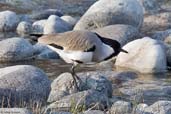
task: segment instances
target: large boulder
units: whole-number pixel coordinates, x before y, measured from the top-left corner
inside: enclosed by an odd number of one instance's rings
[[[119,43],[122,45],[120,46],[124,46],[127,43],[138,38],[139,34],[138,30],[136,30],[138,29],[130,25],[116,24],[117,25],[112,25],[97,29],[93,30],[93,32],[95,32],[99,34],[99,35],[103,37],[108,38],[119,41]]]
[[[81,18],[76,25],[75,24],[74,30],[82,30],[87,29],[91,30],[96,28],[100,28],[108,25],[117,24],[126,24],[134,26],[138,28],[139,28],[142,26],[143,22],[143,9],[139,2],[135,0],[99,0],[91,6],[88,10]],[[105,5],[106,4],[108,5]]]
[[[16,104],[27,103],[35,102],[33,103],[40,102],[46,102],[46,100],[50,91],[50,82],[46,75],[43,71],[38,68],[28,65],[17,65],[19,66],[14,66],[3,68],[0,69],[0,92],[0,101],[4,103],[5,105],[10,104],[8,105],[12,106]]]
[[[18,61],[27,59],[31,58],[34,54],[34,50],[32,45],[26,40],[25,39],[16,37],[17,38],[11,38],[0,41],[0,61]]]
[[[19,22],[19,18],[16,14],[15,12],[9,11],[4,11],[0,12],[0,31],[14,31],[16,28]]]
[[[160,41],[155,40],[148,37],[146,37],[141,39],[135,40],[125,45],[123,48],[124,49],[128,51],[128,54],[122,53],[119,54],[116,60],[116,65],[121,67],[125,67],[128,68],[133,69],[142,73],[154,73],[165,72],[167,67],[166,66],[166,50],[164,44]]]
[[[66,22],[59,17],[55,15],[51,15],[48,19],[44,27],[44,34],[51,34],[64,32],[68,31],[72,29],[71,25]]]

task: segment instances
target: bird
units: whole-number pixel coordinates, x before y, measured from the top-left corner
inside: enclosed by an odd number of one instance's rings
[[[118,41],[100,36],[99,34],[94,32],[83,30],[76,30],[74,31],[70,31],[62,33],[51,34],[47,34],[42,36],[38,38],[38,43],[44,44],[45,45],[57,53],[58,53],[61,58],[67,63],[72,63],[71,72],[73,79],[77,89],[79,89],[78,85],[77,84],[77,80],[80,80],[80,78],[76,75],[75,70],[76,66],[77,66],[80,64],[84,64],[92,62],[99,62],[107,60],[113,57],[118,55],[121,52],[128,53],[126,50],[122,49],[120,44]]]

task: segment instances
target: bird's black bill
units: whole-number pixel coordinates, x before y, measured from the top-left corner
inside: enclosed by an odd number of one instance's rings
[[[121,48],[120,51],[125,53],[129,53],[127,51]]]

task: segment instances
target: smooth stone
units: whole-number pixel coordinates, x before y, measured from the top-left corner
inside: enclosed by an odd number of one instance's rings
[[[0,41],[0,60],[1,62],[10,61],[19,61],[29,59],[34,55],[34,50],[32,45],[26,40],[22,38],[16,37],[17,38],[13,37],[15,38],[11,38]]]
[[[0,108],[0,114],[31,114],[33,113],[28,110],[24,108]]]
[[[48,112],[57,110],[58,112],[59,110],[68,111],[70,109],[75,107],[75,105],[79,106],[80,107],[84,107],[86,109],[93,107],[93,109],[105,109],[103,108],[107,107],[109,100],[108,102],[108,97],[104,94],[100,92],[93,90],[86,90],[88,91],[84,91],[73,94],[66,96],[55,102],[49,105],[48,106],[46,110]]]
[[[17,33],[22,36],[24,36],[31,33],[32,26],[31,23],[24,21],[23,21],[19,23],[17,27]]]
[[[125,45],[123,48],[124,49],[128,51],[128,53],[120,53],[117,58],[116,61],[116,66],[128,68],[135,70],[141,73],[157,73],[166,72],[167,65],[166,64],[166,48],[163,43],[163,42],[149,38],[150,37],[143,37],[145,38],[135,40]]]
[[[110,110],[111,114],[130,114],[132,111],[133,107],[131,103],[130,102],[122,101],[118,101],[116,102],[112,105],[112,106]]]
[[[106,114],[106,113],[100,110],[89,110],[82,113],[78,113],[81,114]]]
[[[15,12],[10,11],[6,10],[8,11],[4,11],[0,12],[0,31],[4,32],[5,31],[14,31],[16,28],[19,22],[19,18],[16,14]]]
[[[122,45],[120,46],[124,46],[125,44],[138,38],[139,34],[139,31],[137,30],[138,29],[130,25],[118,24],[114,25],[111,25],[101,28],[93,30],[93,32],[95,32],[99,34],[100,36],[111,39],[116,40]]]
[[[134,0],[102,0],[95,2],[86,12],[77,23],[74,28],[74,30],[91,30],[109,25],[118,24],[126,24],[131,25],[135,27],[139,28],[142,26],[143,22],[143,9],[139,2]],[[104,5],[104,4],[108,4],[109,5]]]
[[[48,18],[46,23],[44,27],[44,34],[51,34],[64,32],[68,31],[72,29],[71,25],[66,22],[59,17],[55,15],[50,15],[52,16],[48,16],[50,17]]]
[[[0,70],[0,83],[1,89],[0,93],[1,99],[0,98],[1,104],[3,101],[4,105],[10,104],[8,105],[12,106],[23,103],[33,103],[46,102],[46,100],[50,91],[50,81],[44,72],[40,69],[30,65],[15,65],[17,66],[13,66],[2,68]]]
[[[60,13],[62,12],[56,9],[47,9],[40,11],[36,11],[31,14],[30,17],[30,18],[34,20],[38,20],[49,19],[47,18],[51,15],[56,15],[60,17],[64,14]]]
[[[65,16],[61,16],[61,19],[65,21],[69,24],[70,24],[71,27],[72,25],[72,29],[74,27],[78,20],[77,19],[73,17],[68,15],[63,15]]]
[[[33,30],[31,31],[34,33],[42,33],[43,35],[44,28],[47,21],[48,20],[37,20],[39,21],[35,21],[32,25]]]
[[[170,96],[169,98],[171,91],[171,85],[167,82],[166,81],[152,80],[150,78],[148,79],[143,79],[146,77],[144,76],[143,76],[144,78],[136,79],[132,80],[122,83],[122,87],[119,88],[119,90],[122,94],[122,95],[127,97],[125,98],[135,102],[142,102],[148,104],[148,105],[153,103],[157,100],[163,99],[164,100],[171,100]],[[147,75],[147,77],[151,77],[149,76]]]

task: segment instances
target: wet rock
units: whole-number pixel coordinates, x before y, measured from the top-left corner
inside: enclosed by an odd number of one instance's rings
[[[44,9],[46,10],[38,11],[32,12],[34,13],[30,15],[30,18],[34,20],[38,20],[49,19],[47,18],[51,15],[55,15],[60,17],[64,14],[60,13],[62,12],[56,9]]]
[[[145,15],[146,14],[153,14],[159,12],[161,9],[160,4],[156,1],[158,0],[138,0],[141,4],[143,7]]]
[[[157,100],[162,100],[160,99],[167,100],[171,100],[171,98],[169,96],[171,92],[171,87],[169,83],[162,81],[158,81],[158,80],[156,81],[152,80],[134,79],[136,80],[132,80],[122,83],[122,87],[118,89],[125,97],[126,95],[128,100],[129,99],[136,102],[143,102],[147,104],[151,104],[155,102]]]
[[[12,106],[23,103],[32,103],[45,102],[50,91],[50,82],[45,73],[41,70],[35,67],[28,65],[16,65],[18,66],[14,66],[3,68],[0,69],[0,84],[1,88],[0,95],[0,101],[4,103],[4,105],[8,105]]]
[[[86,111],[82,113],[79,114],[107,114],[105,112],[98,110],[90,110]]]
[[[16,61],[25,60],[31,58],[33,56],[34,52],[33,46],[26,40],[25,39],[16,37],[17,38],[11,38],[0,41],[0,61],[4,62],[5,61]]]
[[[54,51],[50,49],[45,45],[43,45],[39,43],[38,43],[33,46],[33,47],[35,51],[36,59],[60,59],[59,55]]]
[[[114,103],[111,108],[110,111],[112,114],[130,114],[132,111],[133,106],[132,105],[130,102],[122,101],[118,101]]]
[[[23,21],[19,23],[17,27],[17,33],[22,36],[24,36],[28,34],[30,34],[32,27],[31,23],[30,23]]]
[[[36,21],[32,24],[33,32],[35,33],[39,33],[43,34],[44,28],[47,21],[48,20],[38,20],[40,21]]]
[[[112,25],[108,26],[98,29],[93,30],[93,32],[95,32],[99,34],[101,36],[107,38],[113,39],[118,41],[122,44],[120,45],[123,46],[127,43],[138,38],[139,34],[138,30],[136,30],[138,29],[130,25],[116,24],[118,25]]]
[[[16,28],[19,22],[19,18],[16,14],[15,12],[9,11],[4,11],[0,12],[0,31],[14,31]]]
[[[162,42],[152,39],[148,37],[144,37],[144,38],[136,40],[133,41],[125,45],[123,48],[128,51],[128,54],[122,53],[119,54],[116,60],[116,65],[122,67],[130,68],[142,73],[154,73],[165,72],[166,70],[166,51],[165,47]]]
[[[64,32],[71,30],[73,28],[69,25],[71,24],[69,24],[63,20],[59,17],[54,15],[51,15],[48,19],[44,27],[44,34],[50,34]]]
[[[143,22],[143,9],[139,2],[134,0],[100,0],[93,4],[88,10],[81,18],[76,25],[75,24],[74,30],[83,30],[88,29],[90,30],[103,27],[108,25],[117,24],[126,24],[134,26],[138,28],[140,28]],[[104,5],[104,4],[108,4],[109,5]]]
[[[107,107],[108,103],[108,97],[104,94],[100,92],[92,90],[88,90],[86,91],[79,92],[68,96],[66,96],[55,102],[51,104],[47,107],[47,111],[62,110],[69,111],[67,110],[71,109],[71,107],[75,109],[76,108],[81,107],[86,109],[88,108],[95,107],[92,109],[105,109],[103,108]]]
[[[0,113],[3,114],[7,114],[5,113],[12,114],[17,114],[15,113],[20,114],[31,114],[33,113],[28,110],[24,108],[0,108]]]
[[[78,20],[77,19],[73,17],[68,15],[65,15],[60,18],[65,21],[69,24],[70,24],[71,27],[74,27]]]

